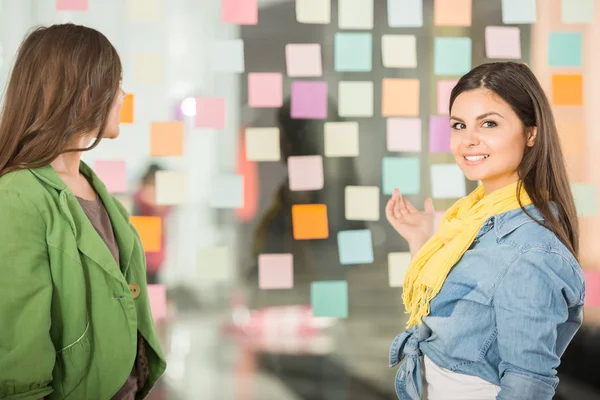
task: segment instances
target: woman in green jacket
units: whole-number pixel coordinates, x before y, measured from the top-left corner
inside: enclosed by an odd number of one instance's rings
[[[93,148],[103,139],[113,139],[119,135],[119,116],[125,93],[121,89],[122,66],[117,52],[104,35],[90,28],[69,24],[36,29],[28,35],[20,47],[7,89],[0,125],[0,399],[71,399],[76,400],[143,399],[164,371],[166,364],[157,339],[149,306],[146,284],[144,250],[126,211],[85,163],[80,160],[82,152]]]

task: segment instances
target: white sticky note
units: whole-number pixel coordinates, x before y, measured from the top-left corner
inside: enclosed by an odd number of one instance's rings
[[[164,83],[165,75],[165,63],[164,56],[160,54],[142,53],[138,53],[133,56],[133,60],[134,78],[138,84],[147,85],[155,85]]]
[[[316,155],[312,156],[292,156],[288,157],[288,166],[289,186],[291,191],[298,191],[319,190],[323,188],[324,184],[323,159],[321,155]]]
[[[322,65],[321,44],[311,43],[309,44],[287,44],[285,49],[286,55],[286,61],[287,75],[290,77],[320,77],[323,73]]]
[[[431,166],[431,175],[432,197],[436,199],[454,199],[464,197],[466,194],[466,189],[465,176],[457,164],[435,164]]]
[[[536,0],[502,0],[502,22],[505,24],[531,24],[536,22]]]
[[[279,128],[246,128],[245,135],[246,157],[247,161],[278,161],[281,159],[280,148],[280,133]]]
[[[329,24],[331,21],[331,0],[296,0],[296,18],[298,22],[308,24]]]
[[[211,207],[215,208],[234,209],[243,207],[244,203],[244,180],[242,175],[232,174],[223,174],[215,177],[210,194],[209,203]]]
[[[380,188],[377,186],[345,186],[345,218],[348,220],[371,221],[378,221],[380,218]]]
[[[324,125],[324,136],[325,140],[324,145],[324,149],[326,157],[355,157],[359,155],[359,122],[347,121],[345,122],[326,122]]]
[[[564,24],[580,24],[593,23],[595,14],[595,3],[598,0],[561,0],[561,19]]]
[[[520,29],[517,27],[491,26],[487,26],[485,32],[486,57],[492,59],[521,59],[521,50]]]
[[[388,25],[391,27],[423,27],[423,5],[422,0],[387,0],[387,5]]]
[[[338,0],[338,25],[340,29],[359,29],[357,30],[373,29],[374,11],[374,0]]]
[[[244,42],[240,39],[234,39],[230,40],[220,40],[211,44],[211,57],[210,59],[211,69],[216,72],[237,73],[243,73],[245,70],[245,63]]]
[[[382,55],[384,67],[391,68],[413,68],[417,67],[417,58],[416,35],[382,35]]]
[[[338,109],[339,116],[344,117],[373,117],[374,113],[373,96],[373,82],[367,81],[344,81],[339,82],[338,91],[339,104]]]
[[[134,22],[147,23],[158,22],[162,13],[162,0],[127,0],[128,10],[128,16],[130,21]]]
[[[189,203],[189,183],[188,174],[186,173],[174,171],[156,171],[156,203],[159,205],[174,205]]]
[[[226,281],[232,278],[233,272],[233,266],[231,253],[228,247],[224,246],[216,246],[212,247],[208,247],[198,250],[197,265],[198,278],[204,284],[217,281]]]
[[[411,256],[409,252],[392,252],[388,254],[388,263],[389,283],[390,287],[402,287],[406,273],[410,264],[411,260]]]

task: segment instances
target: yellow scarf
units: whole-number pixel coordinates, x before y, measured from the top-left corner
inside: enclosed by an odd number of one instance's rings
[[[467,196],[459,200],[444,214],[437,232],[415,255],[410,264],[404,280],[403,289],[403,300],[407,311],[410,315],[407,328],[420,323],[423,317],[430,313],[430,302],[439,292],[449,272],[470,246],[484,223],[489,217],[509,211],[520,207],[516,194],[518,182],[514,182],[485,196],[484,189],[481,185]],[[525,206],[530,205],[531,201],[523,187],[520,192],[521,203]]]

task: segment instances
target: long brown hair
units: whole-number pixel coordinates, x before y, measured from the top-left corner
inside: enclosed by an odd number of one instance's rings
[[[111,107],[119,88],[122,74],[122,67],[117,51],[103,34],[91,28],[72,24],[62,24],[34,29],[21,43],[6,91],[0,122],[0,176],[18,169],[35,168],[47,165],[64,152],[92,150],[98,144],[104,133]],[[67,146],[80,136],[89,133],[98,129],[97,140],[86,149],[68,149]]]
[[[450,101],[450,110],[457,96],[463,92],[479,88],[487,88],[507,102],[518,116],[523,124],[524,128],[536,127],[537,133],[533,147],[526,147],[524,156],[518,168],[518,174],[522,184],[518,185],[517,195],[523,186],[545,221],[544,225],[553,232],[577,259],[579,252],[579,227],[577,213],[560,144],[558,132],[549,102],[538,80],[526,65],[513,62],[494,62],[480,65],[462,77],[452,91]],[[557,207],[558,217],[552,212],[552,202]]]

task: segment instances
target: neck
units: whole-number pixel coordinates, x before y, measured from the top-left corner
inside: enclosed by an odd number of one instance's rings
[[[518,182],[519,179],[517,175],[513,175],[515,176],[505,177],[501,179],[490,180],[486,180],[482,181],[482,185],[484,189],[484,192],[486,196],[498,190],[515,183]]]
[[[59,175],[71,178],[79,178],[79,169],[81,160],[82,152],[68,152],[60,155],[51,163],[51,165]],[[79,140],[71,146],[67,148],[85,148],[89,146],[91,139],[84,137]]]

